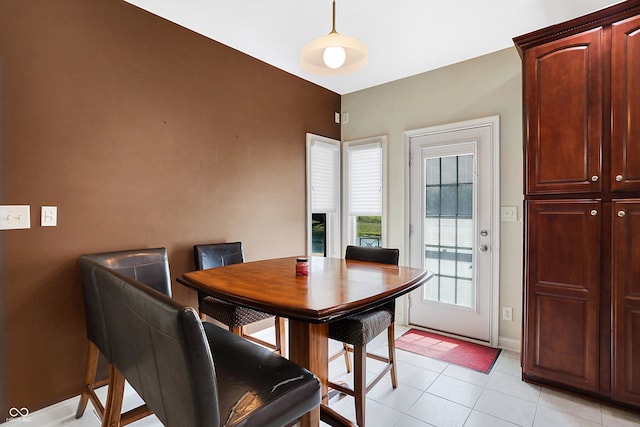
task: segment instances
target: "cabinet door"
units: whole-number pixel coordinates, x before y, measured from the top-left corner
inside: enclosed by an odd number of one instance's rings
[[[640,191],[640,15],[612,25],[612,110],[611,173],[611,187],[613,191]]]
[[[613,387],[614,399],[636,405],[640,404],[640,198],[632,201],[613,201],[612,236],[613,240],[612,247],[613,317]]]
[[[527,143],[526,152],[525,191],[529,194],[584,192],[597,192],[601,190],[602,90],[602,27],[532,48],[526,52],[524,70]]]
[[[530,379],[551,381],[589,391],[596,391],[598,387],[598,373],[600,278],[600,253],[601,205],[598,201],[564,201],[527,201],[526,240],[525,314],[523,360],[523,374]]]

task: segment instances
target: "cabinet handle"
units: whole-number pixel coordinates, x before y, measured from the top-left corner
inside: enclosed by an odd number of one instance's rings
[[[590,214],[592,215],[590,216],[595,216],[599,213],[598,212],[596,209],[592,209],[594,210],[591,210]]]
[[[615,178],[617,182],[621,182],[623,180],[623,176],[621,175],[617,175]]]
[[[623,210],[617,212],[617,216],[621,218],[625,217],[626,214],[625,211],[621,211]]]
[[[599,178],[597,175],[593,175],[591,178],[592,183],[593,182],[597,182]]]

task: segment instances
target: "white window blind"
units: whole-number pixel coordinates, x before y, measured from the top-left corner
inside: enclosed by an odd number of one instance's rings
[[[382,216],[382,184],[383,180],[382,173],[382,147],[380,143],[358,145],[347,148],[348,162],[348,215],[353,216]]]
[[[311,149],[311,209],[313,213],[331,213],[336,212],[338,195],[336,190],[338,183],[339,177],[336,171],[339,173],[339,146],[317,141],[313,141]]]

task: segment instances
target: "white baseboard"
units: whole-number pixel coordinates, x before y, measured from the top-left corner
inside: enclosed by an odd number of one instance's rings
[[[521,347],[521,345],[520,340],[515,339],[501,336],[498,339],[498,346],[499,348],[520,353]]]

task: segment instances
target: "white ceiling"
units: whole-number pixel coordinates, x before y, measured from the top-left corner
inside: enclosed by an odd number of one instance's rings
[[[362,40],[369,48],[369,63],[365,68],[351,75],[335,77],[315,76],[303,70],[299,62],[299,51],[308,41],[327,34],[331,29],[331,0],[124,0],[144,9],[295,75],[342,95],[431,70],[513,46],[513,37],[585,14],[619,2],[613,0],[336,0],[336,27],[338,32]]]

